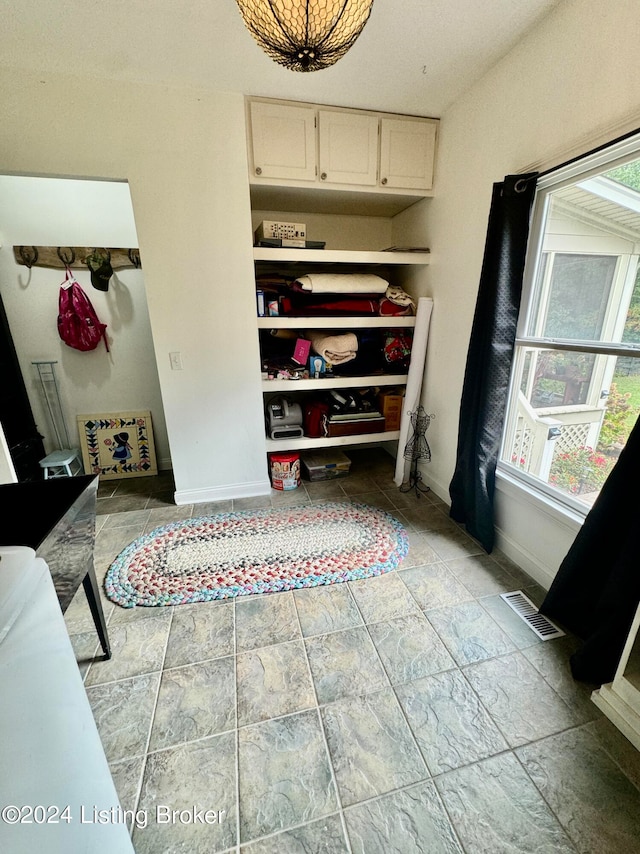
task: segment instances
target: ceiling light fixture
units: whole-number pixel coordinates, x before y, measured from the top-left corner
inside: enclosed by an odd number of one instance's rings
[[[319,70],[332,65],[345,55],[355,42],[369,18],[373,0],[236,0],[247,28],[263,50],[275,61],[293,71],[308,72]]]

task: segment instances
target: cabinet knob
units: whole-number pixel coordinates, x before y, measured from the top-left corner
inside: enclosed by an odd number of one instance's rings
[[[385,177],[386,178],[382,178],[381,183],[382,185],[386,185],[388,181],[389,180]]]
[[[255,171],[256,175],[260,175],[262,174],[262,170],[261,167],[256,167]]]
[[[322,172],[320,176],[321,180],[326,180],[327,176],[327,174],[326,172]]]

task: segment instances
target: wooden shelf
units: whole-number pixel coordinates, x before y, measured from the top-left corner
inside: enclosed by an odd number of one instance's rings
[[[430,261],[430,253],[424,252],[395,252],[373,251],[337,250],[314,250],[283,248],[253,247],[254,261],[261,261],[309,264],[338,264],[399,266],[408,265],[428,265]]]
[[[262,393],[275,392],[281,392],[292,393],[298,391],[329,391],[333,388],[355,388],[375,386],[384,386],[407,385],[407,374],[393,375],[342,376],[319,379],[304,379],[296,380],[286,379],[262,380]]]
[[[321,448],[380,442],[385,441],[397,440],[400,435],[399,431],[386,431],[386,432],[363,434],[329,438],[313,438],[303,437],[291,439],[282,439],[274,440],[267,438],[266,443],[267,452]]]
[[[257,322],[258,329],[304,329],[308,328],[319,329],[326,328],[330,329],[375,328],[410,328],[415,327],[415,316],[395,317],[363,316],[297,317],[279,317],[258,317]]]

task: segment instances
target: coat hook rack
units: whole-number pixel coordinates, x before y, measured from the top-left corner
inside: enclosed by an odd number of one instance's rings
[[[33,265],[37,263],[39,255],[37,248],[34,246],[29,247],[25,246],[19,246],[19,251],[21,262],[30,269]]]
[[[96,247],[86,247],[68,246],[64,247],[46,246],[13,246],[14,257],[17,264],[30,268],[34,266],[56,269],[64,269],[68,267],[74,269],[88,269],[86,259],[95,251]],[[140,252],[138,248],[119,248],[97,247],[103,249],[110,259],[111,265],[114,270],[125,269],[141,269]]]

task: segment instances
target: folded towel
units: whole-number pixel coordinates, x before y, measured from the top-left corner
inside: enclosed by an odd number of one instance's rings
[[[358,341],[355,333],[348,333],[336,335],[328,335],[318,331],[309,331],[305,333],[307,338],[311,341],[312,348],[317,354],[322,356],[325,360],[333,365],[339,365],[354,359],[356,357],[358,348]]]
[[[377,275],[369,274],[341,274],[321,273],[319,274],[310,274],[299,277],[295,282],[300,283],[303,290],[315,293],[358,293],[377,294],[385,293],[389,283]]]

